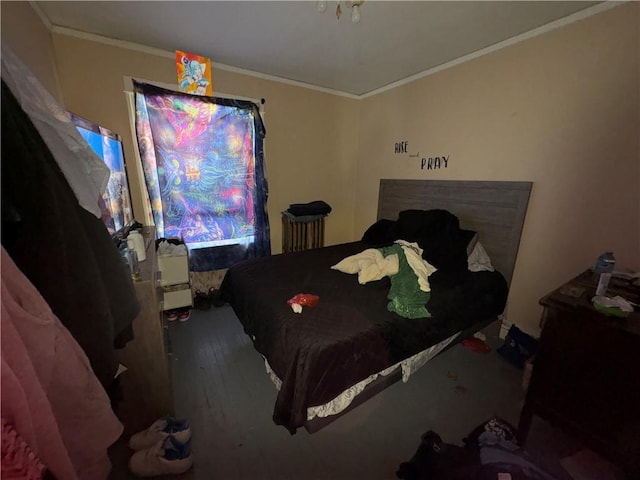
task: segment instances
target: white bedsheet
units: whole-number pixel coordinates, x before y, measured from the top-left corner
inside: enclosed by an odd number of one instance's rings
[[[365,388],[379,377],[389,375],[399,368],[402,368],[402,379],[405,383],[409,380],[410,376],[418,370],[450,344],[461,332],[458,332],[444,340],[380,372],[371,375],[367,378],[349,388],[327,403],[322,405],[307,408],[307,421],[311,420],[317,416],[322,418],[337,414],[343,411],[350,405],[357,395],[363,392]],[[271,368],[267,360],[264,359],[266,370],[275,386],[279,391],[282,382]]]

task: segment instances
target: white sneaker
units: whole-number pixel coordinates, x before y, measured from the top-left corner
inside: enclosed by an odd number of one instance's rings
[[[191,430],[186,420],[177,420],[170,416],[166,416],[157,420],[148,428],[131,436],[129,443],[130,448],[137,451],[149,448],[171,435],[181,444],[187,443],[191,437]]]
[[[193,463],[190,446],[190,442],[183,444],[179,442],[170,434],[168,437],[149,448],[135,452],[129,460],[129,470],[138,477],[149,477],[163,475],[175,475],[184,473],[192,467]]]

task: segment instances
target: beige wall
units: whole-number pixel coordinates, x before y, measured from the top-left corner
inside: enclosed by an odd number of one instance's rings
[[[640,104],[639,3],[633,2],[389,91],[363,100],[361,105],[354,231],[360,232],[374,220],[379,178],[399,178],[534,181],[508,305],[508,320],[533,333],[538,333],[539,297],[593,264],[597,255],[606,249],[613,249],[620,264],[640,269]],[[408,140],[411,154],[419,151],[421,156],[450,155],[448,169],[421,170],[418,160],[394,154],[394,142]]]
[[[57,100],[61,101],[54,60],[51,33],[27,2],[10,2],[4,1],[0,3],[1,25],[1,41],[3,45],[7,45],[18,56],[40,81],[43,85]]]
[[[357,139],[358,102],[342,97],[240,74],[213,69],[214,91],[245,97],[265,99],[265,122],[267,133],[265,140],[266,167],[270,190],[268,205],[271,224],[272,252],[281,252],[281,212],[292,203],[302,203],[322,199],[334,208],[326,223],[326,244],[335,244],[352,239],[354,198],[353,193]],[[126,160],[130,163],[135,159],[123,84],[123,76],[175,84],[175,59],[118,47],[61,34],[54,34],[53,38],[60,81],[67,109],[121,134],[124,140]],[[142,218],[142,193],[132,187],[139,183],[136,172],[129,168],[133,205],[137,218]]]

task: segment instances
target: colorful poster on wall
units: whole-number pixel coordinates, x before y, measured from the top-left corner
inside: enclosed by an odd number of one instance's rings
[[[211,62],[209,58],[204,57],[180,51],[176,51],[176,62],[178,86],[182,92],[199,95],[212,96],[212,83]]]

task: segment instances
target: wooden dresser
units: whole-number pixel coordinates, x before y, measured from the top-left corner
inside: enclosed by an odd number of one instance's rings
[[[590,271],[586,271],[541,299],[540,303],[544,308],[541,320],[542,333],[524,406],[520,416],[519,431],[521,443],[526,440],[533,414],[543,418],[580,439],[589,447],[625,470],[631,478],[640,478],[640,313],[634,312],[627,318],[607,316],[593,308],[591,300],[595,293],[596,283],[592,280]],[[631,286],[627,281],[612,279],[607,296],[619,295],[636,303],[640,302],[640,288]]]
[[[166,321],[161,311],[157,269],[157,259],[155,249],[154,232],[152,227],[145,227],[143,233],[146,249],[146,260],[140,263],[141,276],[134,283],[141,310],[133,323],[134,339],[126,344],[125,348],[117,351],[119,360],[128,370],[119,376],[122,398],[117,407],[116,412],[124,427],[126,437],[147,427],[160,417],[174,413],[173,399],[169,356],[169,348]]]

